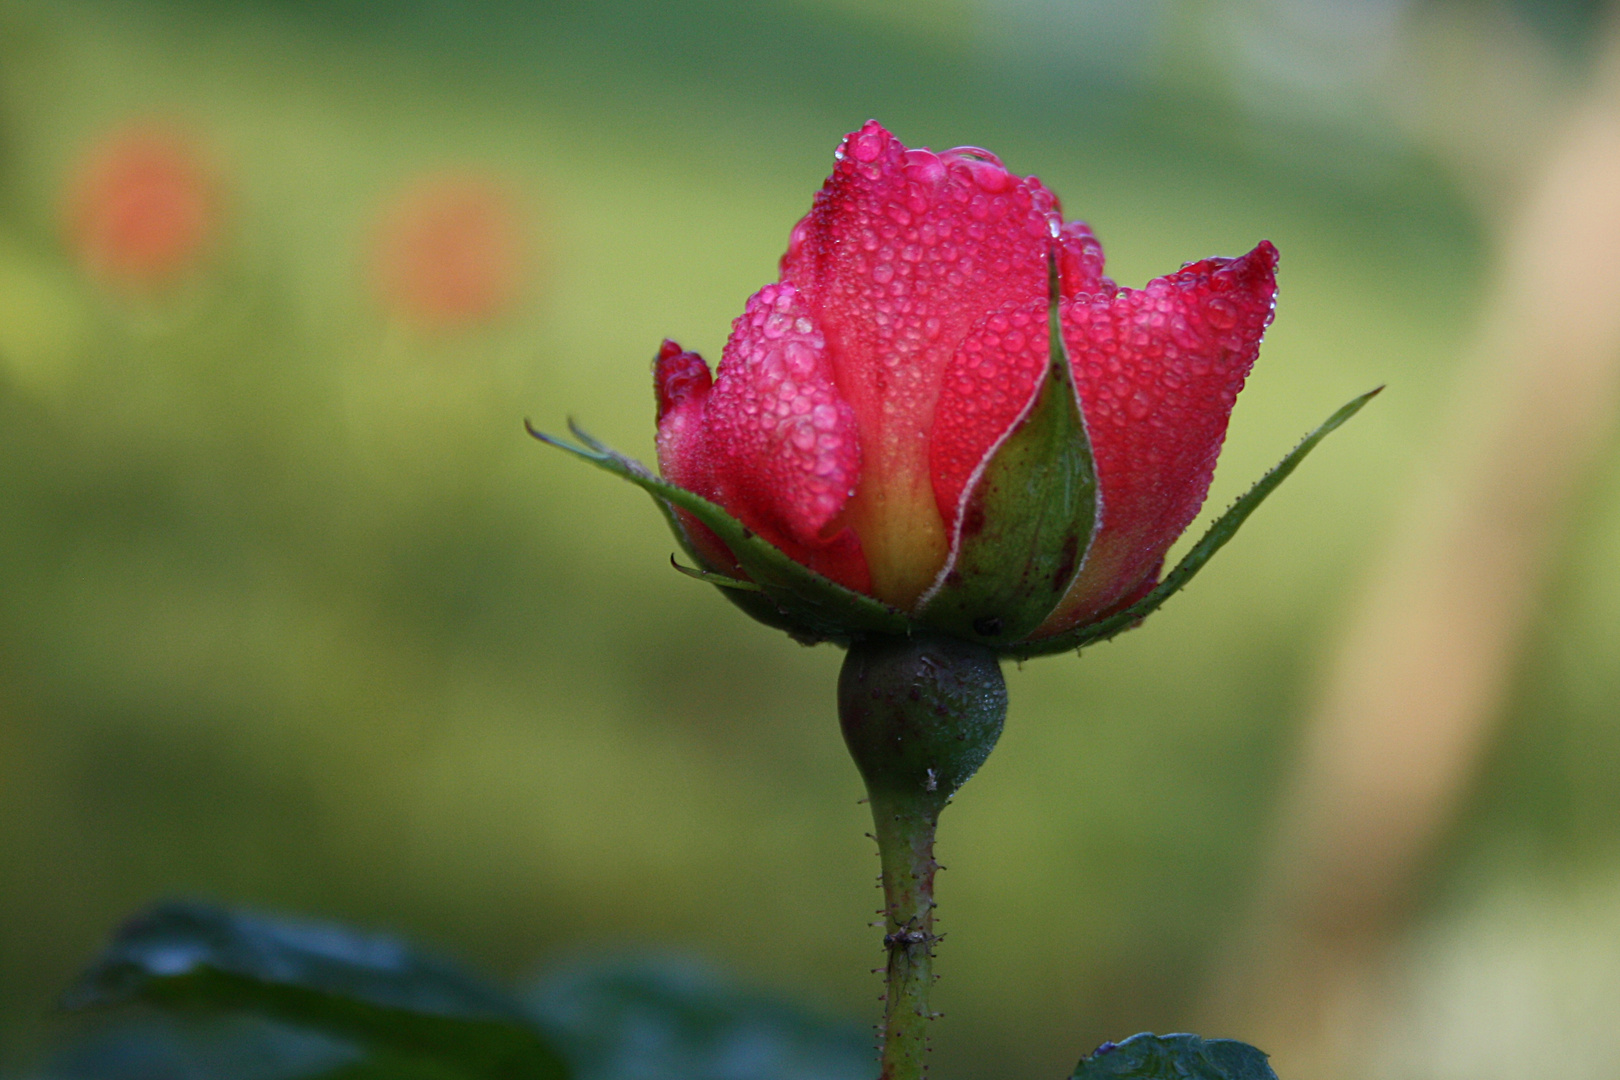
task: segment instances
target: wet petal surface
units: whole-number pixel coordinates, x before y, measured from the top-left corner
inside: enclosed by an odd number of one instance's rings
[[[1143,288],[1082,296],[1063,308],[1063,328],[1095,457],[1100,501],[1100,528],[1081,572],[1062,604],[1035,635],[1042,636],[1090,620],[1119,606],[1157,572],[1169,547],[1194,518],[1206,497],[1233,404],[1254,362],[1275,302],[1276,249],[1266,241],[1240,259],[1204,259]]]
[[[845,515],[862,539],[878,597],[909,608],[946,560],[946,533],[930,474],[929,451],[945,369],[972,328],[992,312],[1042,298],[1046,291],[1046,250],[1062,225],[1057,200],[1037,179],[1014,176],[987,152],[966,147],[942,153],[908,149],[874,121],[843,142],[834,172],[795,231],[782,265],[783,280],[800,286],[825,335],[838,389],[853,410],[865,459],[862,481]],[[1071,268],[1077,279],[1091,272],[1079,256]]]

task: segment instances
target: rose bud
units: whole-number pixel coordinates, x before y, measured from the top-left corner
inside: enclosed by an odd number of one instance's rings
[[[586,447],[565,446],[647,488],[664,507],[696,570],[752,615],[808,641],[929,632],[976,641],[1006,655],[1028,656],[1078,647],[1132,626],[1189,579],[1312,446],[1365,402],[1365,396],[1342,409],[1220,520],[1176,571],[1160,582],[1165,555],[1203,505],[1234,402],[1253,364],[1275,307],[1277,250],[1266,241],[1241,258],[1206,258],[1134,291],[1104,277],[1102,248],[1085,223],[1064,221],[1057,197],[1033,177],[1017,177],[986,151],[908,149],[874,121],[843,141],[833,172],[792,234],[779,279],[748,299],[713,375],[700,357],[666,341],[655,362],[660,480],[576,430]]]

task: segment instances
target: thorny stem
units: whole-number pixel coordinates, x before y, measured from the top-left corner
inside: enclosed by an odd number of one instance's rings
[[[852,643],[839,678],[839,718],[845,741],[867,785],[881,859],[887,968],[881,1080],[920,1080],[926,1073],[928,1006],[933,952],[934,840],[939,813],[990,753],[1001,730],[1006,710],[1006,689],[996,655],[982,645],[955,639],[917,635],[907,638],[869,638]]]
[[[885,898],[884,941],[887,954],[886,985],[881,1080],[919,1080],[926,1072],[927,1035],[933,944],[934,876],[940,865],[932,858],[938,811],[911,800],[891,800],[875,794],[871,803],[882,868],[882,885]]]

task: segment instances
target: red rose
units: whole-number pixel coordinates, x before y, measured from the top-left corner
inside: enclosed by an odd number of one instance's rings
[[[1229,417],[1273,315],[1277,251],[1266,241],[1243,257],[1200,260],[1134,291],[1104,277],[1102,248],[1085,223],[1064,221],[1057,198],[1036,179],[1014,175],[986,151],[909,149],[871,121],[838,148],[836,168],[791,236],[779,279],[749,298],[712,376],[702,358],[666,340],[655,362],[660,479],[574,429],[586,446],[557,443],[642,486],[658,499],[699,571],[753,616],[809,640],[851,640],[873,634],[945,633],[1021,657],[1076,647],[1131,626],[1187,581],[1320,439],[1363,405],[1370,393],[1342,408],[1224,516],[1173,573],[1159,580],[1166,552],[1197,514],[1206,496]]]
[[[1267,242],[1240,259],[1206,259],[1138,290],[1121,289],[1103,275],[1102,249],[1085,223],[1063,221],[1057,198],[1036,179],[1015,176],[985,151],[908,149],[874,121],[845,139],[833,174],[794,231],[779,281],[757,292],[735,324],[714,381],[698,357],[667,343],[657,362],[660,466],[666,478],[717,503],[790,556],[842,584],[914,614],[925,613],[966,527],[963,499],[986,460],[1030,408],[1047,364],[1048,250],[1057,248],[1061,323],[1095,464],[1098,520],[1088,547],[1038,634],[1056,633],[1129,602],[1155,583],[1165,553],[1203,504],[1234,401],[1255,359],[1274,304],[1276,250]]]

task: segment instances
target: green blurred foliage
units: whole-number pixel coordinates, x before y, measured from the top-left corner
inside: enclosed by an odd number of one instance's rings
[[[0,1038],[14,1067],[51,1026],[50,1003],[121,915],[160,894],[204,895],[395,929],[510,979],[565,953],[654,942],[692,948],[817,1007],[861,1018],[876,1008],[875,860],[831,708],[838,652],[794,646],[667,566],[672,542],[645,496],[526,439],[522,418],[556,429],[571,414],[612,445],[651,457],[650,356],[666,334],[714,359],[745,297],[768,279],[841,134],[875,114],[910,144],[990,146],[1017,171],[1039,173],[1104,239],[1113,275],[1126,285],[1269,237],[1283,252],[1279,317],[1239,407],[1208,508],[1218,512],[1335,405],[1382,381],[1391,391],[1312,458],[1186,594],[1117,643],[1009,672],[1013,711],[1001,747],[944,818],[938,1068],[949,1076],[1066,1075],[1081,1050],[1133,1030],[1180,1030],[1256,861],[1313,666],[1418,454],[1475,310],[1483,265],[1480,229],[1440,168],[1398,139],[1257,123],[1176,52],[1137,82],[987,59],[977,24],[918,4],[608,0],[595,4],[109,3],[2,0],[0,12]],[[1457,890],[1505,849],[1526,866],[1611,858],[1620,742],[1613,720],[1620,476],[1610,469],[1593,491],[1506,741],[1447,871]],[[221,181],[224,229],[202,267],[160,297],[121,297],[85,279],[62,237],[62,205],[77,163],[109,129],[150,116],[194,132]],[[447,332],[413,327],[384,311],[368,278],[369,248],[389,198],[421,174],[479,170],[511,186],[526,212],[529,273],[517,303],[486,324]]]

